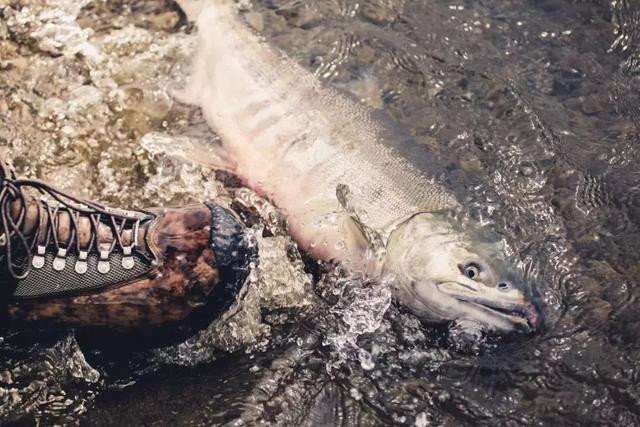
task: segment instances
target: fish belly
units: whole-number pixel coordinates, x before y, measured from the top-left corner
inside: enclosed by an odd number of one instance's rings
[[[336,198],[336,188],[340,183],[349,186],[359,208],[362,221],[371,227],[381,229],[416,212],[447,208],[457,204],[451,195],[421,173],[389,143],[388,133],[363,106],[331,88],[323,86],[315,76],[263,41],[249,29],[231,7],[213,5],[203,9],[198,17],[199,45],[194,61],[192,78],[183,96],[187,101],[200,106],[209,125],[221,136],[226,157],[234,159],[236,172],[246,185],[271,199],[285,214],[292,234],[301,246],[319,258],[341,260],[355,256],[345,239],[345,223],[347,216]]]

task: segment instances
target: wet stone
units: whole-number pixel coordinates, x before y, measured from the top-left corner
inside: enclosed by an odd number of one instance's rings
[[[391,23],[396,19],[398,13],[393,4],[383,0],[376,0],[369,2],[364,2],[360,12],[363,17],[370,21],[379,25]]]
[[[179,21],[179,16],[177,12],[170,11],[151,16],[149,19],[150,26],[152,29],[164,31],[169,31],[175,28]]]
[[[295,27],[306,29],[312,27],[314,23],[321,17],[318,11],[310,4],[304,4],[297,8],[290,13],[286,13],[287,17],[287,23]]]
[[[581,110],[584,114],[591,115],[596,114],[604,110],[601,100],[596,96],[587,96],[582,98],[581,99]]]
[[[264,23],[263,14],[256,12],[248,12],[244,14],[244,17],[249,26],[258,32],[262,32],[264,29]]]

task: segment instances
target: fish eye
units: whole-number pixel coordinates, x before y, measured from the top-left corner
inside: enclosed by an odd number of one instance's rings
[[[469,262],[464,266],[463,271],[464,275],[470,279],[475,280],[480,274],[481,270],[480,266],[476,263],[472,262]]]

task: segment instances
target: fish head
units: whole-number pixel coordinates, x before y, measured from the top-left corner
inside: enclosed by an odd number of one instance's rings
[[[389,235],[385,265],[385,269],[392,274],[396,299],[420,317],[433,322],[441,322],[459,320],[469,320],[479,323],[487,330],[499,332],[531,332],[539,327],[541,318],[530,289],[517,271],[515,263],[510,262],[499,241],[490,239],[482,232],[474,232],[468,223],[464,227],[451,215],[432,213],[422,213],[413,216],[396,227]]]

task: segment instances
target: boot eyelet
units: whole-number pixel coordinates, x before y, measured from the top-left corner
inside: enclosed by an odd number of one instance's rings
[[[57,271],[61,271],[65,269],[66,263],[66,258],[67,249],[65,248],[59,248],[56,256],[53,262],[53,269]]]
[[[102,274],[107,274],[110,270],[109,252],[104,250],[100,251],[100,259],[98,263],[97,270]]]
[[[87,262],[88,256],[88,252],[86,251],[79,251],[78,260],[76,261],[75,268],[76,273],[81,274],[83,274],[87,272],[88,266]]]
[[[33,257],[32,261],[32,265],[35,269],[39,269],[45,266],[45,254],[46,250],[45,246],[39,245],[37,247],[37,252],[35,256]]]
[[[132,247],[130,246],[125,246],[127,247],[123,247],[123,255],[124,255],[121,262],[124,269],[129,270],[133,268],[134,266],[134,259],[132,255]]]

